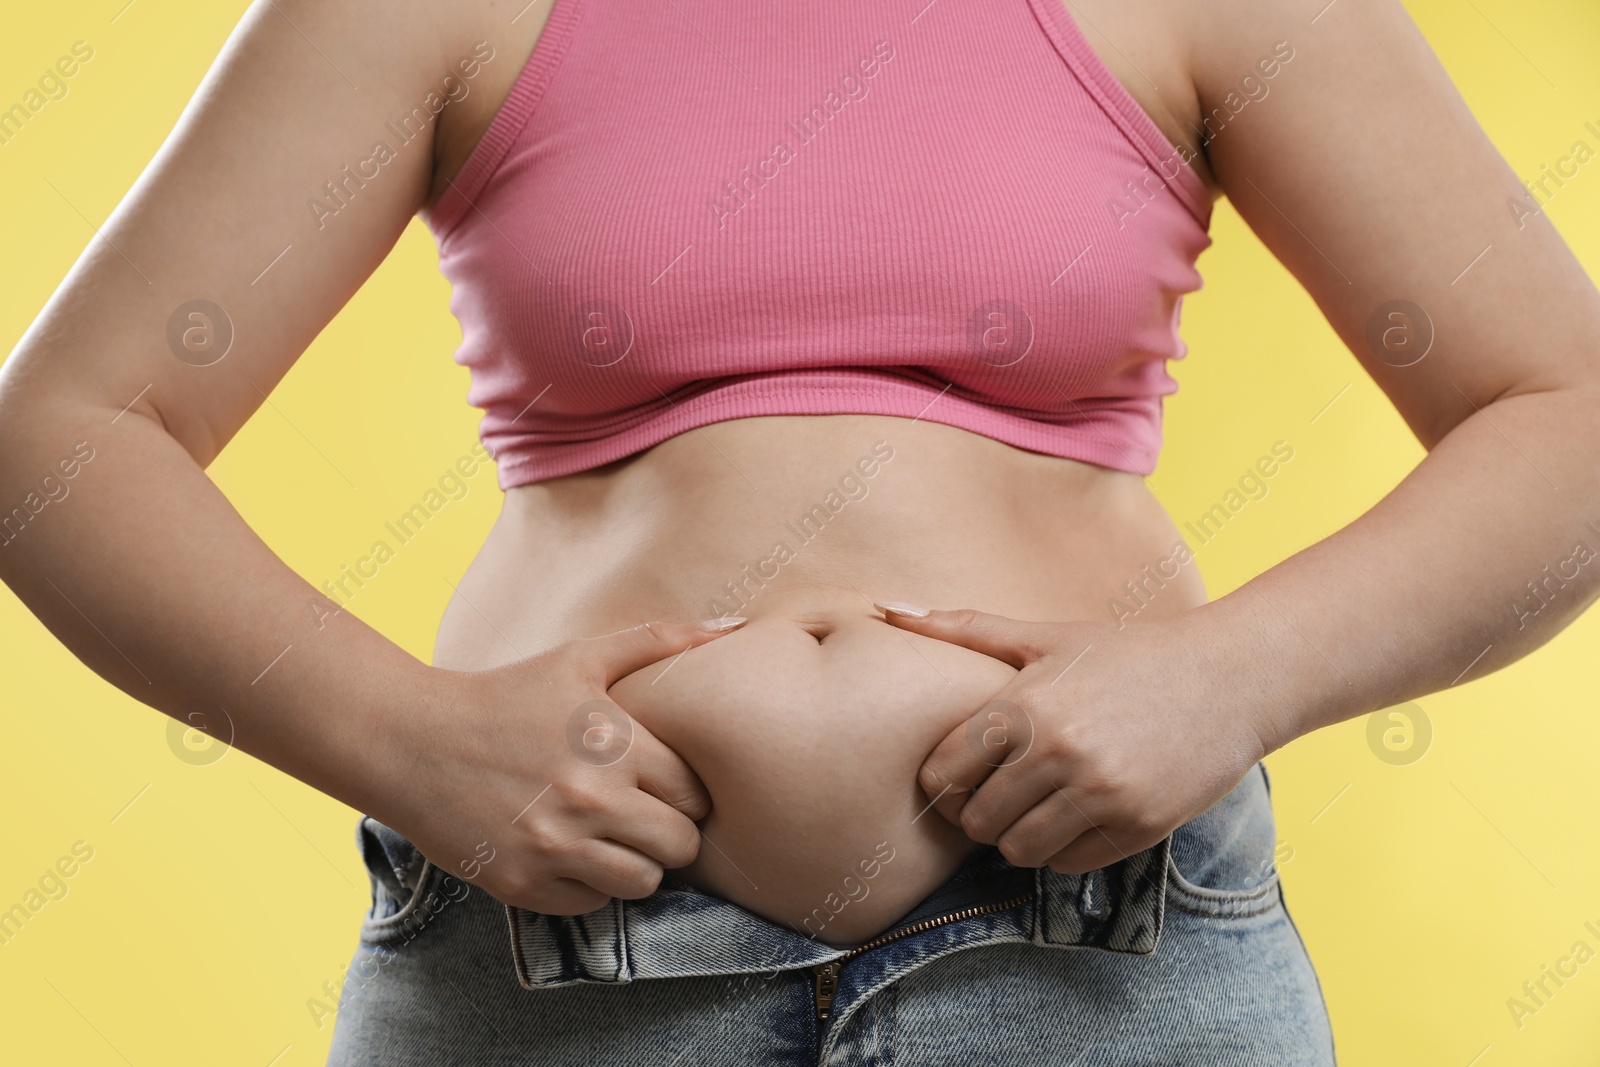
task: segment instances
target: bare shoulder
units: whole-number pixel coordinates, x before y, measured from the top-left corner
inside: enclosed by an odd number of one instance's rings
[[[1220,136],[1223,120],[1242,114],[1243,109],[1271,94],[1288,67],[1308,49],[1320,50],[1329,39],[1372,32],[1396,33],[1402,22],[1410,25],[1398,0],[1214,0],[1204,5],[1166,4],[1175,22],[1174,31],[1181,39],[1182,62],[1193,82],[1202,115],[1212,120],[1211,136]]]
[[[156,420],[203,466],[215,456],[385,256],[431,196],[440,159],[489,93],[475,91],[525,57],[540,8],[466,0],[252,0],[157,153],[102,226],[0,371],[0,412],[10,419],[48,396],[66,404],[129,412]]]
[[[1600,380],[1600,360],[1591,341],[1600,330],[1600,292],[1483,129],[1402,0],[1213,0],[1184,17],[1185,60],[1203,113],[1213,121],[1205,152],[1220,188],[1251,229],[1306,289],[1348,347],[1430,450],[1464,417],[1504,396]],[[1268,55],[1279,61],[1275,78],[1259,62]]]
[[[272,7],[297,24],[313,18],[325,27],[324,46],[331,64],[338,54],[373,56],[373,76],[381,77],[401,99],[389,125],[408,143],[415,132],[425,132],[432,151],[425,205],[436,201],[462,166],[504,102],[537,43],[554,5],[563,0],[312,0],[271,0]]]

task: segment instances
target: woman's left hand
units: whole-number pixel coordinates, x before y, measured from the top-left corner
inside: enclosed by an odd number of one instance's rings
[[[1009,863],[1077,874],[1104,867],[1153,845],[1225,796],[1267,751],[1264,732],[1245,710],[1245,679],[1230,676],[1215,633],[1202,640],[1186,619],[1143,622],[1122,627],[1092,622],[1025,622],[969,610],[936,610],[915,618],[880,605],[891,625],[975,650],[1008,663],[1021,672],[933,750],[920,769],[919,783],[941,815],[977,842],[996,845]]]

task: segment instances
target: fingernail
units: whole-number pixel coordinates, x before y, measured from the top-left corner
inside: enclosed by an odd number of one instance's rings
[[[928,610],[914,605],[901,602],[874,602],[874,606],[886,614],[892,614],[904,617],[915,618],[922,618],[928,616]]]
[[[735,616],[722,616],[702,621],[696,624],[698,629],[709,632],[723,632],[731,630],[743,625],[749,620],[745,617]]]

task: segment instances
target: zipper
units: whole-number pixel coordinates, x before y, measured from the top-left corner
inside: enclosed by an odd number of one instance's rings
[[[953,922],[1009,909],[1033,899],[1034,895],[1032,891],[1007,901],[976,906],[916,923],[880,936],[851,950],[841,957],[829,962],[813,966],[816,1018],[819,1023],[828,1019],[837,990],[839,977],[843,964],[861,954],[902,938]]]
[[[837,988],[839,975],[842,965],[842,960],[836,960],[813,966],[816,1016],[819,1023],[827,1020]]]

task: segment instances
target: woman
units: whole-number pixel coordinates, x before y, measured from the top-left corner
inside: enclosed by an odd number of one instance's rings
[[[1496,670],[1550,639],[1595,595],[1587,570],[1537,613],[1504,609],[1594,519],[1597,292],[1476,125],[1399,4],[1163,3],[955,0],[791,8],[557,0],[527,5],[274,1],[252,7],[177,129],[5,366],[0,492],[17,501],[81,441],[73,501],[0,553],[7,584],[87,664],[152,707],[204,728],[225,708],[237,746],[358,809],[374,901],[340,1006],[332,1063],[1332,1063],[1332,1043],[1315,976],[1281,901],[1262,757],[1302,733]],[[437,237],[506,505],[442,621],[433,665],[418,663],[279,562],[203,475],[208,464],[420,211]],[[1307,289],[1431,454],[1392,494],[1352,525],[1211,603],[1176,528],[1148,490],[1183,294],[1196,290],[1213,197],[1224,193]],[[1488,497],[1499,514],[1490,537],[1460,517]]]

